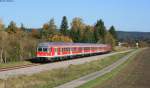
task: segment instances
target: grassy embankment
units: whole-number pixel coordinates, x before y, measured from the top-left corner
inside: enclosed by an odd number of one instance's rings
[[[131,52],[125,52],[127,53],[123,53],[115,55],[110,56],[100,60],[94,61],[87,63],[79,65],[71,65],[67,68],[54,69],[54,70],[44,72],[37,74],[35,74],[31,76],[21,76],[13,78],[9,78],[6,80],[0,80],[0,88],[31,88],[54,88],[52,87],[57,86],[59,85],[67,82],[78,78],[93,72],[98,71],[107,66],[115,62],[121,58],[122,57],[126,55]]]
[[[116,75],[120,73],[119,72],[129,64],[132,62],[135,57],[139,52],[138,52],[132,56],[124,63],[109,73],[106,74],[101,77],[97,78],[94,80],[89,81],[89,82],[84,84],[84,85],[79,86],[78,88],[93,88],[97,86],[97,85],[101,85],[102,84],[106,81],[111,79],[116,76],[118,76]]]

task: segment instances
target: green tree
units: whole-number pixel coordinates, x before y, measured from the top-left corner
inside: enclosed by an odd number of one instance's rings
[[[54,19],[51,19],[49,23],[48,31],[49,35],[55,35],[56,34],[56,30],[57,26],[56,27]]]
[[[104,23],[100,18],[100,21],[99,19],[94,27],[94,32],[95,38],[95,42],[98,42],[100,39],[102,43],[104,43],[104,39],[107,31],[105,27]]]
[[[111,26],[109,30],[109,33],[116,39],[117,39],[117,35],[116,30],[114,26]]]
[[[21,25],[20,29],[24,31],[27,29],[25,28],[23,23],[21,23]]]
[[[9,25],[8,24],[7,32],[10,33],[16,33],[18,28],[17,27],[15,22],[11,21]]]
[[[65,35],[66,37],[68,34],[68,23],[66,15],[65,17],[64,15],[61,23],[60,30],[61,34]]]

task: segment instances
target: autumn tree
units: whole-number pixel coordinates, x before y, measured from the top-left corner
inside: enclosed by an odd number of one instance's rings
[[[94,32],[95,38],[95,42],[98,42],[100,39],[103,44],[104,42],[104,40],[106,33],[107,32],[103,21],[100,19],[100,21],[99,19],[94,27]]]
[[[49,37],[49,41],[54,42],[73,42],[71,38],[67,36],[61,35],[55,35],[51,37]]]
[[[60,30],[61,34],[65,35],[66,37],[68,34],[68,21],[66,16],[63,16],[62,22],[61,23]]]
[[[55,19],[51,19],[49,23],[44,24],[42,29],[41,32],[41,38],[46,38],[46,39],[50,36],[52,36],[56,34],[57,33],[56,26],[54,20]]]
[[[0,31],[4,30],[4,25],[1,19],[0,20]]]
[[[31,36],[34,38],[38,38],[36,39],[40,38],[39,33],[37,29],[32,29],[31,34]]]
[[[40,32],[40,37],[43,39],[48,37],[49,33],[48,34],[49,24],[47,22],[45,25],[44,23],[42,30]]]
[[[74,18],[71,24],[71,28],[70,35],[74,42],[81,42],[83,35],[83,31],[85,28],[85,24],[84,24],[82,19],[77,17],[75,18]]]
[[[88,25],[88,26],[85,27],[83,34],[82,42],[87,43],[94,43],[94,36],[93,27]]]
[[[7,62],[6,57],[7,59],[7,54],[6,49],[8,46],[8,33],[4,31],[0,31],[0,63],[6,63]]]
[[[106,44],[110,44],[112,47],[113,49],[115,45],[115,40],[112,35],[108,32],[107,31],[104,39],[104,43]]]
[[[1,19],[0,22],[0,63],[5,63],[6,61],[6,49],[5,49],[7,46],[8,40],[7,39],[8,35],[7,32],[4,31],[4,25]]]

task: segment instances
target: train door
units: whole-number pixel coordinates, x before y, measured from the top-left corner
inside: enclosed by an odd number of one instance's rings
[[[54,50],[55,48],[55,56],[59,55],[58,54],[58,48],[55,47]]]
[[[58,55],[61,55],[61,48],[58,48]]]

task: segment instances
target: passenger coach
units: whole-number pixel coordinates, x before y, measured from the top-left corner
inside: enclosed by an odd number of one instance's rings
[[[106,44],[98,44],[82,43],[64,43],[52,42],[48,42],[46,43],[40,43],[37,48],[37,57],[44,57],[48,58],[59,57],[71,56],[82,55],[90,54],[99,53],[105,53],[111,51],[111,46]]]

